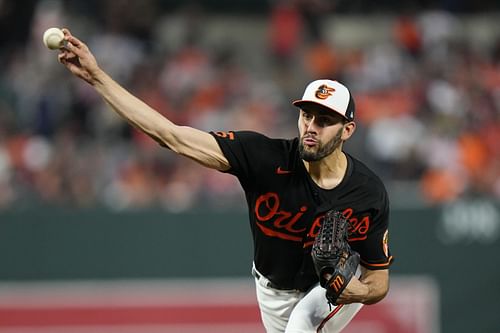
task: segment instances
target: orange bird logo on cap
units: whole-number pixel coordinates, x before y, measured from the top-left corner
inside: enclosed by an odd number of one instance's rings
[[[324,84],[325,85],[321,85],[317,90],[315,94],[316,97],[320,99],[325,99],[332,95],[332,94],[335,90],[335,89]]]

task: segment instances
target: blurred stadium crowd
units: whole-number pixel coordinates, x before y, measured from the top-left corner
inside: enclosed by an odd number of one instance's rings
[[[349,47],[337,45],[329,24],[338,18],[330,1],[274,1],[267,13],[254,18],[254,25],[265,29],[255,30],[250,26],[237,42],[259,39],[262,43],[240,48],[234,40],[218,40],[209,36],[211,22],[220,22],[225,16],[212,17],[195,4],[186,5],[173,12],[160,11],[155,1],[102,1],[96,16],[85,5],[56,1],[36,1],[26,41],[15,46],[3,44],[0,53],[0,209],[37,203],[83,207],[102,205],[117,209],[132,209],[159,206],[176,213],[204,203],[224,208],[244,204],[241,191],[234,177],[205,169],[186,159],[175,156],[125,123],[112,113],[90,87],[69,75],[56,60],[56,53],[45,50],[41,42],[42,31],[51,26],[66,26],[88,43],[102,67],[129,90],[175,122],[207,130],[255,129],[271,137],[296,136],[296,112],[290,101],[301,96],[305,83],[315,78],[337,78],[351,87],[357,106],[358,131],[346,149],[370,165],[387,183],[402,182],[414,184],[427,204],[439,204],[468,195],[482,195],[500,200],[500,25],[492,26],[497,36],[478,41],[470,38],[461,16],[438,8],[408,11],[390,15],[384,21],[390,32],[384,39]]]

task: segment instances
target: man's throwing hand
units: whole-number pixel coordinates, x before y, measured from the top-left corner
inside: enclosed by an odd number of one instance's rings
[[[58,57],[59,62],[66,66],[73,74],[89,83],[93,86],[97,81],[97,77],[100,69],[95,58],[85,43],[74,37],[68,29],[64,28],[62,30],[64,34],[65,45],[61,48]]]

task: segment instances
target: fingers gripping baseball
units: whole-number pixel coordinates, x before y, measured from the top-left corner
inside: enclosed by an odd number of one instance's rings
[[[58,58],[59,62],[63,64],[71,73],[91,84],[96,83],[96,76],[99,70],[96,60],[85,43],[84,43],[72,35],[68,29],[62,29],[66,43],[61,49]]]

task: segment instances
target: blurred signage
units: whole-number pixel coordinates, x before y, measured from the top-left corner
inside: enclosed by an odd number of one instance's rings
[[[500,213],[498,207],[492,202],[488,200],[474,199],[469,200],[459,200],[444,206],[442,209],[441,217],[438,229],[438,236],[441,241],[446,244],[452,244],[459,243],[463,245],[467,243],[475,243],[490,244],[494,242],[499,238],[500,232]]]
[[[388,296],[382,301],[376,304],[368,306],[364,306],[355,319],[343,331],[343,333],[369,332],[372,333],[436,333],[440,332],[439,296],[439,290],[434,280],[426,277],[399,277],[391,279],[391,287]]]
[[[23,283],[0,284],[0,333],[52,333],[67,332],[90,333],[126,333],[131,332],[153,333],[188,332],[247,333],[264,333],[255,297],[253,280],[236,280],[162,281],[134,281]],[[438,333],[438,293],[435,284],[426,278],[403,278],[397,277],[392,280],[390,293],[386,299],[378,304],[364,307],[345,330],[346,333],[362,332],[381,333]]]

